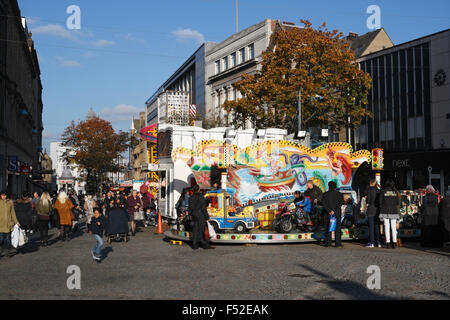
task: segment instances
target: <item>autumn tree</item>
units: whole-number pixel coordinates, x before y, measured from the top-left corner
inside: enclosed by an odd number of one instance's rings
[[[80,169],[85,170],[87,174],[86,179],[88,189],[97,191],[107,180],[106,174],[112,172],[118,172],[120,169],[117,159],[130,145],[131,141],[128,133],[120,131],[116,133],[110,122],[97,117],[86,121],[82,121],[77,124],[73,121],[65,130],[62,135],[62,145],[71,148],[64,155],[65,160],[69,163],[76,163]]]
[[[272,34],[270,47],[262,54],[261,69],[254,74],[243,74],[242,79],[233,86],[242,93],[243,98],[236,101],[226,101],[223,106],[226,110],[234,115],[234,122],[241,127],[249,119],[255,128],[274,127],[286,128],[291,132],[296,131],[298,119],[298,97],[301,89],[301,112],[302,128],[318,126],[327,126],[334,131],[338,131],[343,128],[356,128],[360,123],[362,117],[371,116],[370,112],[363,107],[367,104],[367,97],[371,84],[370,75],[359,69],[355,56],[343,34],[335,30],[329,31],[324,23],[316,30],[312,28],[310,22],[301,20],[305,27],[281,28]]]

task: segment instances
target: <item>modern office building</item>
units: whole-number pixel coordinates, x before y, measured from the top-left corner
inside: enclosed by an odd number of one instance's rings
[[[355,134],[355,149],[370,149],[374,147],[381,147],[385,149],[385,170],[381,178],[393,177],[399,189],[411,189],[422,188],[430,182],[442,193],[450,187],[450,85],[448,77],[450,73],[450,28],[443,31],[362,56],[358,59],[361,69],[372,75],[373,83],[367,108],[373,113],[373,118],[365,118]]]

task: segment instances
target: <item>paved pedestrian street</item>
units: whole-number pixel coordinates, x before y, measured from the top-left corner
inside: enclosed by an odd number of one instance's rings
[[[92,261],[91,250],[95,243],[91,236],[80,231],[71,242],[57,242],[46,248],[38,247],[38,235],[34,235],[31,242],[16,255],[10,258],[0,258],[0,299],[228,299],[250,300],[259,299],[301,300],[306,299],[450,299],[450,250],[446,248],[434,249],[422,249],[417,242],[406,241],[400,249],[366,249],[361,242],[344,242],[344,248],[325,248],[313,243],[281,245],[218,245],[215,250],[192,250],[188,244],[171,245],[163,235],[157,235],[154,227],[141,229],[128,243],[105,243],[103,251],[104,259],[99,263]],[[372,265],[380,267],[380,290],[367,288],[367,279],[373,274],[366,271]],[[74,273],[68,266],[78,266],[80,271],[80,289],[67,289]],[[51,233],[53,240],[57,235],[54,228]]]

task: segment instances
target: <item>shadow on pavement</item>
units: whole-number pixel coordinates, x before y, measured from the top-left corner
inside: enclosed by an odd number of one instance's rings
[[[342,293],[346,295],[351,299],[366,300],[405,300],[410,298],[402,297],[396,297],[396,298],[383,295],[376,293],[376,291],[368,289],[368,288],[356,282],[350,281],[344,281],[336,279],[322,272],[316,270],[308,266],[303,264],[298,264],[303,268],[308,271],[316,275],[321,277],[323,279],[315,281],[318,283],[324,283],[330,288],[334,290]],[[306,296],[306,298],[311,299],[318,299],[314,297]]]
[[[109,253],[113,252],[114,251],[112,247],[110,246],[111,247],[107,247],[103,249],[102,248],[101,255],[102,257],[100,261],[98,262],[101,262],[107,258]]]

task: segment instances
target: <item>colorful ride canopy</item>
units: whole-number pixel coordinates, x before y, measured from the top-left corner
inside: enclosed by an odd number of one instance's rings
[[[148,141],[152,143],[157,143],[157,134],[158,124],[153,124],[153,125],[143,128],[139,132],[142,139]]]
[[[178,160],[184,161],[191,169],[194,176],[200,187],[205,189],[210,187],[210,175],[212,166],[216,165],[219,167],[228,169],[227,182],[227,187],[235,190],[235,200],[242,204],[274,196],[291,196],[294,191],[305,191],[307,180],[311,180],[323,191],[328,190],[328,181],[335,181],[338,187],[351,187],[353,173],[353,169],[358,168],[362,163],[371,161],[371,152],[364,150],[353,153],[352,147],[349,143],[336,142],[323,145],[313,150],[290,141],[281,140],[273,140],[263,141],[243,149],[220,141],[209,140],[199,142],[195,151],[184,148],[177,148],[172,153],[172,158],[174,162]]]

